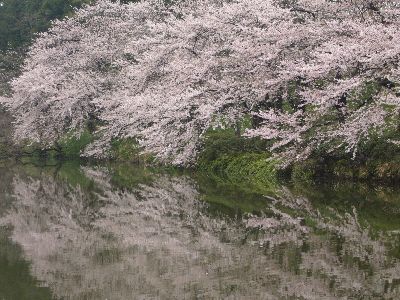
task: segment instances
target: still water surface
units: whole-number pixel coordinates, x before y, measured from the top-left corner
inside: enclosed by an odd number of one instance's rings
[[[30,165],[0,164],[0,299],[12,300],[37,299],[245,299],[400,299],[400,191],[393,188],[349,184],[351,183],[315,185],[304,183],[252,187],[247,185],[240,186],[196,174],[174,174],[143,169],[132,166],[81,165],[71,163],[52,167],[37,167]]]

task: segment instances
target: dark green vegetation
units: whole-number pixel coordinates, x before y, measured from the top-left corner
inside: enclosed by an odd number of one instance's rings
[[[11,0],[0,0],[0,52],[6,50],[17,50],[30,44],[36,33],[46,31],[51,24],[51,21],[73,14],[74,9],[81,7],[92,2],[92,0]],[[135,2],[138,0],[123,0],[122,3]]]
[[[11,128],[10,123],[11,125],[12,120],[11,116],[4,111],[0,105],[0,159],[4,159],[13,156],[13,147],[11,139]]]
[[[335,178],[341,180],[348,180],[367,181],[376,180],[390,184],[395,183],[400,181],[400,154],[399,147],[389,141],[393,135],[388,135],[377,138],[372,138],[360,147],[358,154],[355,158],[351,154],[339,153],[323,153],[316,155],[305,161],[300,163],[296,163],[287,170],[293,178],[307,180]]]
[[[49,26],[52,20],[60,18],[73,12],[74,7],[79,7],[86,3],[91,2],[88,0],[29,0],[25,1],[15,0],[2,0],[0,8],[0,50],[18,49],[27,45],[30,44],[35,33],[45,31]]]

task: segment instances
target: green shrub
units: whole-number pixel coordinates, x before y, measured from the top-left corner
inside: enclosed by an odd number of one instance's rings
[[[318,171],[318,164],[316,160],[314,159],[309,159],[309,160],[302,162],[297,163],[292,166],[291,171],[291,179],[295,181],[305,182],[309,182],[313,180],[320,175]]]
[[[244,153],[265,153],[268,145],[267,141],[256,138],[247,138],[237,134],[236,130],[233,128],[222,129],[218,128],[218,129],[209,130],[204,136],[203,145],[198,161],[199,165],[213,161],[225,155],[231,154]],[[243,125],[241,128],[244,129]]]
[[[73,158],[75,159],[80,157],[82,152],[86,146],[90,144],[94,139],[94,135],[87,130],[84,130],[80,135],[76,135],[76,134],[72,132],[68,134],[63,138],[59,141],[58,146],[60,149],[60,154],[62,158],[66,158],[70,159]]]
[[[125,139],[116,139],[111,142],[111,154],[112,158],[116,160],[127,161],[137,161],[139,160],[140,148],[136,140],[132,138],[129,138]]]
[[[140,147],[136,139],[132,138],[127,138],[125,139],[114,139],[111,143],[111,156],[113,160],[145,164],[151,164],[155,163],[155,158],[153,154],[141,152],[144,150]]]

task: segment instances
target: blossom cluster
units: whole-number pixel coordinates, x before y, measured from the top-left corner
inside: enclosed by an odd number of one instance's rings
[[[275,1],[271,0],[245,0],[241,1],[207,0],[178,1],[171,5],[155,0],[126,4],[104,0],[76,11],[75,15],[54,23],[49,31],[40,35],[30,50],[22,75],[12,82],[13,96],[3,99],[16,117],[15,136],[16,140],[27,140],[49,146],[71,131],[79,133],[91,119],[96,121],[96,140],[86,148],[83,155],[101,157],[108,156],[108,147],[113,139],[135,138],[146,152],[154,153],[160,161],[181,165],[195,164],[205,131],[220,123],[233,124],[248,114],[261,121],[246,132],[247,136],[274,140],[273,150],[290,161],[305,158],[323,144],[330,144],[333,148],[344,147],[348,151],[355,151],[359,143],[373,131],[398,119],[400,104],[398,95],[400,44],[400,8],[394,1],[376,0],[333,1],[317,0]],[[359,100],[369,86],[379,83],[379,88],[363,102]],[[290,105],[280,105],[282,99]]]

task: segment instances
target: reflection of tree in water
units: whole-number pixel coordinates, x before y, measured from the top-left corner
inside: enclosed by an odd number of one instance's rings
[[[81,170],[93,181],[96,188],[89,191],[46,176],[39,179],[23,179],[17,176],[14,180],[15,204],[1,223],[11,223],[14,228],[12,239],[21,245],[27,257],[31,261],[34,275],[48,284],[56,295],[69,299],[121,299],[224,298],[271,299],[287,297],[311,299],[364,298],[399,298],[400,265],[397,259],[388,257],[389,239],[382,234],[372,237],[368,229],[360,225],[356,211],[343,215],[332,209],[330,215],[321,215],[306,198],[294,197],[287,189],[279,199],[265,199],[269,207],[261,216],[249,215],[243,218],[211,217],[207,210],[207,204],[201,201],[195,183],[188,177],[155,176],[153,183],[138,185],[130,190],[117,189],[110,184],[110,177],[106,170],[85,167]],[[303,213],[302,217],[293,216],[294,211]]]

